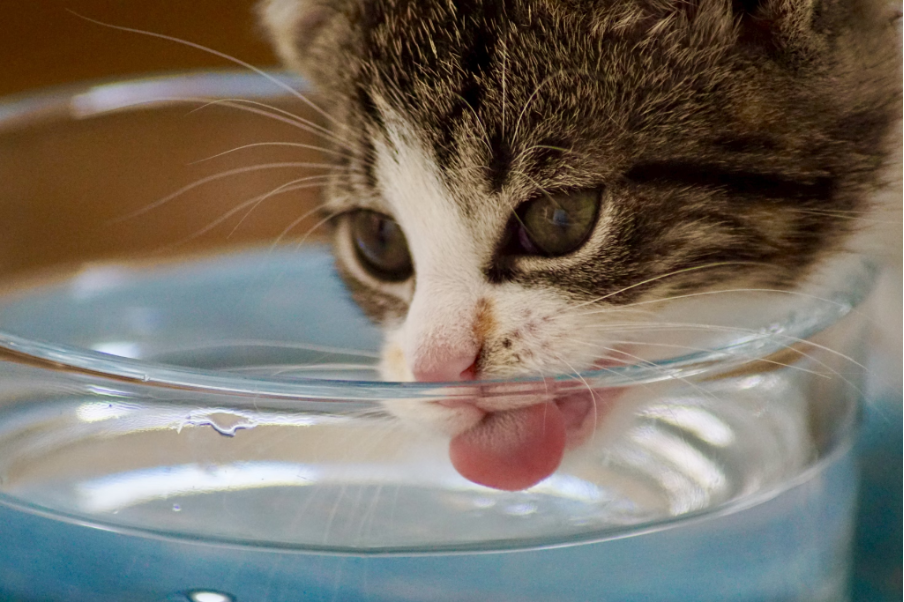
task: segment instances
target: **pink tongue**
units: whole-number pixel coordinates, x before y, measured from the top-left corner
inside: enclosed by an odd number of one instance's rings
[[[470,481],[493,488],[510,491],[525,489],[539,482],[554,472],[561,462],[566,442],[566,431],[563,415],[554,403],[545,403],[502,412],[490,413],[477,426],[451,439],[449,451],[451,462],[458,472]]]

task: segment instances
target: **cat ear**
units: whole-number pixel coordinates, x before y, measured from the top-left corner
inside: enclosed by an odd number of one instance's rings
[[[756,47],[767,52],[772,52],[792,48],[802,49],[812,45],[825,29],[823,5],[834,0],[731,0],[731,10],[739,25],[738,38],[740,44],[751,47]]]
[[[323,34],[330,22],[340,14],[342,0],[263,0],[258,6],[258,12],[261,22],[268,33],[279,56],[287,67],[311,78],[314,59],[312,52],[314,45]]]

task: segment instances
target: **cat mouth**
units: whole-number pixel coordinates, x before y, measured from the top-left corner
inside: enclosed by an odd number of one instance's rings
[[[454,467],[461,475],[472,482],[500,490],[515,491],[529,488],[550,476],[560,465],[566,450],[579,446],[588,439],[620,393],[620,389],[613,388],[587,389],[557,394],[550,400],[517,408],[495,411],[482,409],[479,402],[471,406],[483,415],[472,427],[453,437],[449,446],[449,456]]]

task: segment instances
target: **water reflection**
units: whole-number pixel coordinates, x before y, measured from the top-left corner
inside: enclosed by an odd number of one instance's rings
[[[174,496],[286,486],[308,486],[321,479],[324,470],[316,467],[284,462],[248,462],[222,465],[206,466],[195,464],[156,467],[115,474],[79,483],[76,488],[80,509],[89,512],[110,512],[141,504]]]
[[[719,447],[727,447],[735,441],[735,437],[730,427],[722,420],[703,408],[670,403],[657,405],[644,409],[639,415],[672,425],[692,434],[697,438],[711,445]]]

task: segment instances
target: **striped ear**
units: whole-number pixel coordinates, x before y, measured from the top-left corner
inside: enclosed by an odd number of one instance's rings
[[[263,0],[258,6],[258,14],[273,43],[276,50],[286,66],[308,77],[312,76],[310,67],[312,63],[310,51],[330,21],[340,13],[342,0]]]

